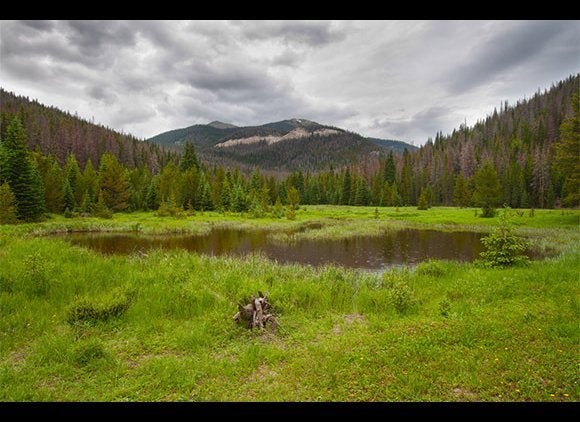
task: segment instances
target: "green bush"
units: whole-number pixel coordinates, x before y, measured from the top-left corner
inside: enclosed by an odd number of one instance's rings
[[[77,300],[69,309],[67,315],[67,322],[72,325],[82,322],[92,322],[103,321],[123,315],[129,308],[133,302],[134,298],[134,291],[122,294],[113,293],[100,298],[88,298],[84,297]]]
[[[510,220],[510,211],[509,207],[505,207],[500,217],[500,225],[492,230],[490,234],[481,239],[485,249],[481,254],[483,266],[490,267],[507,267],[515,265],[524,265],[528,263],[529,259],[524,253],[528,247],[528,242],[521,237],[514,235]]]
[[[409,283],[409,275],[408,271],[401,271],[394,270],[383,273],[382,277],[383,281],[383,286],[389,290],[391,301],[396,311],[401,314],[407,312],[411,307],[414,301],[414,295]]]
[[[24,277],[21,279],[24,284],[24,290],[34,296],[43,296],[47,294],[50,286],[46,271],[46,260],[37,252],[35,252],[26,256],[24,260]]]
[[[428,261],[418,264],[416,271],[418,275],[427,276],[437,277],[441,277],[446,274],[446,269],[445,271],[444,263],[438,260],[428,260]]]

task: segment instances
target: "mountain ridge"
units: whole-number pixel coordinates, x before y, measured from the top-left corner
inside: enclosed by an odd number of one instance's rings
[[[413,151],[418,148],[404,142],[364,137],[354,132],[302,118],[289,119],[252,126],[237,126],[217,121],[206,125],[198,124],[161,133],[147,140],[179,151],[187,141],[191,142],[195,147],[202,160],[239,165],[243,167],[257,165],[263,169],[288,171],[299,170],[321,170],[336,166],[346,165],[349,161],[362,161],[373,157],[378,158],[391,151],[401,153],[406,149]],[[318,161],[312,158],[319,157]]]

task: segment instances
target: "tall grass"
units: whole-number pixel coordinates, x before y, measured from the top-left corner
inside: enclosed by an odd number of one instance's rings
[[[154,251],[146,255],[108,258],[54,239],[17,236],[4,233],[0,250],[0,398],[4,401],[243,400],[366,401],[370,400],[517,401],[578,401],[577,354],[580,332],[579,324],[578,241],[570,243],[559,258],[535,262],[526,268],[487,269],[468,264],[432,261],[413,269],[401,268],[378,274],[332,267],[314,268],[296,265],[277,265],[256,254],[243,259],[197,256],[181,251],[172,252]],[[254,295],[259,290],[268,293],[281,326],[276,333],[249,331],[232,323],[239,300]],[[73,318],[77,309],[89,309],[87,318]]]

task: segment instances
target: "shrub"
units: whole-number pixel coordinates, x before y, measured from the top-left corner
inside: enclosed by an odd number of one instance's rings
[[[124,294],[110,294],[101,298],[91,299],[84,297],[77,300],[68,310],[67,319],[68,323],[72,325],[82,322],[88,322],[93,323],[99,321],[105,321],[111,318],[122,316],[128,310],[132,303],[134,298],[134,292],[131,291]]]
[[[401,314],[409,310],[414,300],[413,292],[409,284],[408,275],[408,271],[402,271],[404,272],[394,270],[394,271],[385,272],[382,276],[383,282],[383,286],[389,290],[391,301],[396,311]]]
[[[437,277],[443,276],[446,272],[444,267],[444,263],[438,260],[429,260],[419,264],[417,267],[416,271],[418,275]]]
[[[31,294],[35,296],[42,296],[47,294],[50,287],[48,278],[46,274],[46,262],[38,252],[36,252],[26,256],[24,259],[24,276],[22,280],[24,283],[24,288]]]
[[[296,218],[296,212],[293,207],[289,206],[288,207],[286,214],[286,218],[289,220],[295,220]]]
[[[529,259],[524,253],[528,246],[528,242],[521,237],[514,235],[510,220],[509,207],[505,207],[500,216],[500,225],[492,231],[489,235],[482,238],[481,240],[486,250],[480,253],[484,266],[491,267],[507,267],[515,265],[524,265],[528,263]]]

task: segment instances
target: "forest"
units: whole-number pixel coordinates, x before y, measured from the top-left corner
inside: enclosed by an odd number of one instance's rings
[[[575,207],[579,205],[580,167],[578,160],[580,129],[579,74],[512,106],[507,103],[472,127],[461,126],[450,135],[439,133],[416,151],[399,154],[390,153],[386,159],[354,161],[347,165],[329,164],[328,170],[315,172],[266,173],[255,167],[249,171],[200,161],[192,144],[187,142],[182,155],[167,151],[160,147],[88,122],[58,110],[2,91],[0,162],[0,218],[2,222],[41,220],[46,213],[63,213],[67,216],[80,215],[110,216],[112,212],[128,212],[140,210],[157,210],[160,215],[183,216],[185,211],[209,210],[245,212],[257,217],[267,214],[291,217],[298,204],[332,204],[366,206],[418,206],[421,210],[437,205],[482,206],[484,216],[492,215],[495,207],[506,204],[514,208],[534,208]]]

